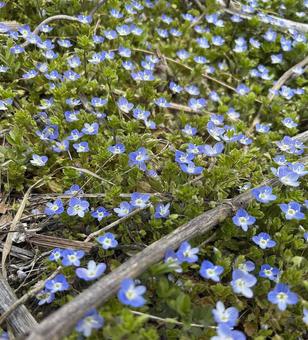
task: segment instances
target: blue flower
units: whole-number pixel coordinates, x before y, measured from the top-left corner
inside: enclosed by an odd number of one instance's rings
[[[189,136],[193,136],[196,135],[197,131],[197,129],[192,127],[191,125],[187,124],[186,124],[184,128],[184,129],[181,130],[183,133]]]
[[[216,304],[216,309],[213,309],[212,312],[215,322],[219,324],[223,324],[226,325],[231,328],[235,326],[237,322],[237,320],[239,316],[239,311],[234,307],[230,307],[226,309],[223,303],[224,302],[218,301]]]
[[[144,147],[140,147],[139,149],[134,152],[129,153],[129,165],[132,166],[136,165],[140,170],[144,171],[146,170],[146,166],[145,161],[149,160],[149,155],[148,157],[147,151]]]
[[[280,208],[285,214],[285,218],[288,220],[294,219],[299,220],[304,219],[305,217],[305,216],[301,211],[301,206],[299,203],[295,202],[292,201],[287,204],[279,204]]]
[[[80,111],[79,111],[73,110],[75,111],[65,111],[64,114],[65,118],[67,122],[71,122],[78,121],[79,119],[78,115],[80,114]]]
[[[280,272],[278,268],[270,266],[269,264],[264,264],[263,266],[262,264],[259,274],[260,277],[267,278],[271,280],[275,281],[277,280],[279,275],[280,275]]]
[[[308,171],[305,170],[305,164],[298,162],[292,164],[288,164],[289,168],[295,173],[299,175],[300,177],[304,176],[308,174]]]
[[[280,52],[280,54],[275,54],[271,55],[271,60],[272,64],[281,64],[283,60],[283,56]]]
[[[239,95],[245,95],[249,93],[250,91],[249,86],[248,88],[245,84],[241,84],[237,86],[236,91]]]
[[[52,293],[60,292],[63,291],[68,290],[69,286],[69,285],[64,275],[62,274],[58,274],[53,279],[45,281],[45,288]]]
[[[195,155],[191,153],[187,153],[177,150],[176,149],[175,156],[175,160],[176,162],[181,164],[182,163],[189,163],[194,159]]]
[[[183,91],[183,87],[179,85],[174,82],[171,81],[169,85],[170,90],[175,93],[181,93]]]
[[[222,46],[224,44],[225,40],[220,36],[214,36],[213,35],[212,40],[213,45],[218,46]]]
[[[232,278],[231,285],[234,292],[238,294],[241,294],[246,297],[249,298],[253,297],[253,292],[251,288],[252,287],[257,283],[257,281],[256,277],[248,273],[238,269],[237,269],[232,272]]]
[[[205,107],[207,103],[207,102],[205,98],[190,98],[188,102],[188,106],[192,109],[196,111],[198,111]]]
[[[155,209],[155,212],[154,217],[158,219],[165,218],[167,218],[169,216],[170,212],[169,207],[170,209],[170,203],[169,203],[165,205],[161,203],[158,203]]]
[[[68,58],[67,62],[68,64],[71,68],[75,68],[79,66],[80,66],[81,62],[79,57],[77,56],[73,56],[69,58]]]
[[[99,127],[98,123],[95,122],[91,124],[85,123],[84,126],[81,131],[85,134],[88,135],[96,135],[98,133],[98,129]]]
[[[180,58],[178,59],[184,60],[190,57],[190,53],[186,50],[184,49],[182,49],[178,51],[177,50],[176,55]]]
[[[277,168],[279,169],[271,168],[271,169],[274,175],[279,178],[280,182],[286,185],[290,186],[295,187],[299,186],[300,182],[299,184],[298,180],[300,176],[289,168],[290,167],[285,166],[281,166]]]
[[[33,154],[32,156],[32,160],[30,160],[30,162],[32,165],[41,167],[45,165],[47,163],[48,159],[48,157],[46,156],[40,156],[36,154]]]
[[[112,146],[109,146],[108,148],[108,152],[109,150],[112,154],[116,155],[114,154],[121,154],[125,152],[125,146],[122,144],[116,144]]]
[[[208,279],[210,279],[216,282],[219,282],[220,280],[220,275],[223,273],[224,269],[223,267],[218,265],[215,265],[211,262],[206,260],[202,262],[201,267],[199,272],[202,277]]]
[[[88,142],[79,142],[81,143],[77,143],[73,144],[74,149],[79,153],[81,153],[88,152],[89,150]]]
[[[85,213],[89,210],[89,202],[85,201],[87,200],[82,200],[78,198],[74,197],[72,197],[69,201],[69,206],[67,210],[68,215],[73,216],[77,215],[80,217],[84,217]]]
[[[276,32],[271,29],[270,29],[268,30],[267,30],[263,36],[264,39],[269,42],[274,42],[276,40],[277,36],[277,32]]]
[[[110,214],[104,207],[97,207],[95,211],[91,213],[91,216],[95,218],[99,221],[100,221],[104,218],[111,215]]]
[[[123,217],[127,215],[131,212],[133,208],[130,203],[126,202],[121,202],[119,207],[117,208],[112,209],[117,213],[118,217]]]
[[[208,132],[215,140],[220,141],[223,134],[224,134],[225,130],[224,128],[218,127],[211,121],[210,120],[207,124],[207,130]]]
[[[71,70],[67,70],[69,71],[65,71],[63,75],[65,79],[72,81],[78,80],[80,78],[80,74],[77,73]]]
[[[303,317],[303,321],[307,326],[308,324],[308,309],[304,308],[303,311],[304,316]]]
[[[91,101],[91,105],[96,108],[100,108],[106,105],[108,101],[107,99],[103,98],[96,97],[92,97]]]
[[[249,272],[253,271],[255,269],[255,265],[254,262],[250,261],[245,261],[247,262],[244,262],[238,265],[238,269],[239,269],[243,271],[248,273]]]
[[[166,108],[170,107],[170,103],[163,97],[161,97],[159,98],[154,100],[155,104],[159,106],[160,107]]]
[[[211,340],[227,340],[225,339],[232,340],[246,340],[246,338],[245,334],[240,331],[234,330],[227,325],[223,324],[219,324],[217,330],[217,335],[212,337],[211,336]]]
[[[258,245],[261,249],[271,248],[275,246],[276,244],[276,242],[275,241],[271,239],[270,235],[264,232],[259,233],[259,234],[252,237],[253,242]]]
[[[78,15],[77,18],[81,23],[86,24],[90,24],[92,21],[92,16],[80,15]]]
[[[194,96],[198,96],[200,94],[200,90],[198,86],[194,85],[189,85],[185,86],[185,91],[191,95]]]
[[[107,250],[111,248],[116,248],[118,244],[118,242],[115,238],[115,235],[109,232],[103,235],[104,236],[99,236],[96,240],[101,244],[103,249]]]
[[[146,287],[141,285],[137,286],[135,284],[133,280],[128,278],[125,278],[121,283],[120,290],[119,290],[117,295],[119,300],[122,304],[127,305],[133,307],[142,307],[146,302],[142,295],[146,292]]]
[[[272,194],[272,188],[269,186],[263,186],[256,188],[252,189],[252,194],[257,201],[263,203],[268,203],[272,201],[276,200],[277,196]]]
[[[49,202],[47,203],[45,208],[44,213],[49,216],[58,215],[64,212],[64,209],[62,200],[59,198],[53,202]]]
[[[79,185],[73,184],[75,185],[72,185],[69,189],[64,192],[64,194],[72,195],[83,194],[83,190],[81,189]]]
[[[135,208],[145,208],[148,203],[148,202],[150,198],[150,194],[144,194],[135,192],[131,195],[131,199],[130,204]]]
[[[292,118],[288,117],[286,119],[285,117],[282,121],[282,124],[288,128],[294,128],[298,126],[299,125],[295,122],[294,122]]]
[[[58,248],[54,248],[48,258],[50,261],[54,261],[56,262],[62,258],[62,249]]]
[[[150,112],[148,111],[146,111],[138,107],[133,110],[133,117],[139,120],[147,120],[150,115]]]
[[[98,278],[105,272],[106,268],[106,264],[104,263],[102,263],[96,264],[95,261],[91,260],[88,263],[87,268],[78,268],[76,269],[76,273],[77,277],[82,279],[86,281],[90,281],[94,280]]]
[[[196,166],[193,162],[186,163],[188,164],[181,163],[180,166],[183,172],[187,173],[188,174],[194,175],[198,175],[202,173],[204,169],[204,168],[200,166]]]
[[[185,241],[183,242],[182,242],[179,248],[176,253],[179,260],[181,262],[193,263],[198,261],[198,257],[197,255],[199,251],[199,248],[195,247],[196,248],[192,248],[190,244],[186,241]]]
[[[63,266],[71,266],[73,265],[77,267],[80,266],[80,259],[84,258],[85,252],[81,250],[66,249],[62,251],[62,262]]]
[[[245,231],[247,231],[249,226],[255,223],[256,219],[256,218],[250,215],[249,215],[247,211],[241,208],[237,211],[237,212],[235,216],[232,217],[232,220],[235,225],[240,227]]]
[[[117,105],[120,110],[126,113],[128,113],[133,109],[134,105],[132,103],[128,102],[128,101],[125,97],[121,97],[117,102]]]
[[[92,330],[95,329],[99,329],[103,327],[104,323],[104,318],[101,316],[99,314],[95,309],[91,309],[85,314],[81,320],[79,320],[75,328],[77,332],[83,334],[83,336],[88,337],[92,334]]]
[[[36,298],[39,300],[38,305],[40,306],[46,304],[50,304],[55,298],[55,294],[52,292],[46,289],[44,289],[37,293]],[[1,336],[0,338],[1,340]]]
[[[64,140],[60,142],[55,142],[55,143],[52,147],[52,149],[53,151],[58,153],[66,151],[69,149],[69,142],[68,140]]]
[[[298,302],[298,298],[297,294],[292,292],[289,287],[288,285],[282,283],[278,283],[274,289],[268,293],[268,300],[273,304],[277,304],[279,310],[283,311],[287,309],[287,305],[291,304],[292,305],[297,303]]]
[[[222,152],[224,148],[224,144],[220,142],[212,146],[207,144],[203,145],[203,152],[206,156],[213,157],[217,156],[222,153]]]
[[[181,262],[178,258],[177,254],[171,249],[168,249],[166,252],[164,259],[164,263],[168,265],[169,268],[174,270],[175,272],[180,273],[182,272],[181,263]]]

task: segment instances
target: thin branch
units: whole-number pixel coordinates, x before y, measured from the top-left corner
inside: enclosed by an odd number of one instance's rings
[[[303,33],[307,33],[308,31],[308,24],[297,22],[287,19],[271,15],[266,14],[261,11],[257,12],[265,15],[269,20],[265,23],[285,29],[294,29],[298,31]],[[224,1],[219,1],[223,8],[223,11],[229,14],[233,15],[237,15],[241,17],[242,18],[250,20],[251,19],[255,16],[247,13],[242,12],[242,6],[232,1],[229,2],[230,6],[228,7]]]
[[[294,71],[297,67],[305,67],[308,63],[308,56],[301,61],[286,71],[278,80],[269,91],[268,98],[270,103],[273,99],[274,99],[275,95],[276,90],[277,91],[295,74]],[[262,104],[249,129],[248,132],[251,133],[254,129],[257,124],[260,123],[260,119],[262,108]]]
[[[14,333],[16,337],[24,335],[32,329],[38,324],[27,308],[23,305],[19,305],[7,319],[8,325],[12,328]],[[17,297],[16,296],[7,282],[0,273],[0,313],[4,313],[9,307],[17,301]]]
[[[142,316],[146,317],[150,319],[159,321],[165,323],[175,324],[176,325],[187,326],[187,324],[184,323],[177,320],[173,318],[163,318],[149,314],[137,311],[131,310],[130,311],[131,313],[135,315]],[[208,326],[200,324],[191,323],[189,326],[193,327],[202,328],[212,328],[216,329],[216,327],[214,326]]]
[[[35,286],[35,287],[30,290],[20,298],[13,303],[0,317],[0,327],[2,324],[20,305],[24,304],[27,300],[35,295],[43,289],[47,280],[51,280],[52,279],[58,274],[62,267],[58,267],[55,272],[51,274],[48,278],[43,281],[39,281]]]
[[[162,259],[168,249],[175,249],[185,240],[189,240],[205,233],[211,230],[221,222],[231,215],[235,209],[247,206],[253,199],[252,190],[248,190],[227,202],[223,202],[216,207],[196,217],[187,223],[181,226],[132,257],[109,274],[103,277],[90,287],[42,321],[42,323],[32,331],[27,340],[60,339],[64,337],[84,314],[87,311],[91,308],[100,306],[115,294],[116,294],[123,279],[128,277],[133,278],[137,277],[145,271],[152,265],[156,263]],[[260,185],[265,185],[278,186],[281,182],[276,178],[261,183]],[[308,140],[308,131],[295,138],[304,142]],[[308,163],[308,157],[299,160],[306,164]]]
[[[97,236],[106,231],[120,224],[131,217],[146,209],[152,205],[150,204],[149,204],[145,206],[146,207],[136,209],[131,212],[125,216],[119,219],[100,229],[88,235],[84,242],[88,242]]]

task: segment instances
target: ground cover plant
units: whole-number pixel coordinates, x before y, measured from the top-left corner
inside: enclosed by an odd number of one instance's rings
[[[308,1],[302,0],[225,2],[216,0],[177,1],[153,0],[135,1],[18,0],[0,2],[0,149],[1,171],[0,236],[1,264],[0,287],[1,339],[20,337],[30,339],[224,339],[306,339],[308,335],[307,186],[307,159],[305,143],[308,139],[307,123]]]

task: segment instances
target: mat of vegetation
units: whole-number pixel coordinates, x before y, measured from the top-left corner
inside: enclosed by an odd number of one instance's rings
[[[0,182],[1,188],[0,223],[1,279],[16,295],[9,304],[25,304],[27,313],[33,316],[32,326],[18,331],[13,317],[18,312],[17,307],[4,307],[5,294],[0,294],[0,339],[18,337],[32,339],[150,339],[259,339],[308,339],[308,224],[307,170],[308,159],[305,155],[308,125],[308,27],[308,0],[248,0],[243,2],[163,0],[126,1],[110,0],[16,0],[0,2]],[[85,301],[93,285],[99,287],[96,302]],[[192,220],[207,211],[211,212],[210,227],[204,227],[202,218]],[[77,312],[62,316],[64,306],[72,306],[79,301]],[[129,275],[118,282],[116,268],[126,268]],[[164,237],[176,230],[168,247]],[[176,228],[187,225],[185,235]],[[111,289],[104,288],[109,276]],[[62,319],[58,327],[51,322]]]

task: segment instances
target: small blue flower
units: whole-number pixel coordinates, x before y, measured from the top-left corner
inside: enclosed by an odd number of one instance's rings
[[[176,149],[175,156],[175,160],[176,162],[181,164],[182,163],[189,163],[194,159],[195,155],[191,153],[187,153],[177,150]]]
[[[129,165],[132,166],[136,165],[140,170],[144,171],[146,170],[146,166],[145,161],[149,160],[149,155],[148,157],[147,150],[143,147],[140,148],[134,152],[129,153]]]
[[[170,107],[170,103],[163,97],[161,97],[159,98],[154,100],[155,104],[160,107],[165,108],[166,108]]]
[[[45,288],[52,293],[60,292],[63,291],[68,290],[69,286],[69,285],[64,275],[62,274],[58,274],[53,279],[45,281]]]
[[[207,156],[211,157],[215,157],[222,153],[222,152],[224,148],[224,144],[220,142],[212,146],[207,144],[203,145],[203,153]]]
[[[215,265],[211,262],[206,260],[202,262],[201,267],[199,272],[202,277],[208,279],[210,279],[216,282],[219,282],[220,280],[220,275],[223,273],[224,269],[223,267],[218,265]]]
[[[46,289],[44,289],[37,293],[36,298],[39,300],[38,305],[40,306],[46,304],[50,304],[55,298],[55,294],[52,292]],[[2,339],[1,336],[0,339]]]
[[[91,105],[96,108],[100,108],[106,105],[108,101],[107,99],[103,98],[96,97],[92,97],[91,101]]]
[[[288,285],[282,283],[278,283],[274,289],[268,293],[268,300],[273,304],[277,304],[279,310],[282,311],[286,310],[288,304],[292,305],[297,303],[298,302],[298,298],[297,294],[292,292],[289,287]]]
[[[298,126],[299,125],[295,122],[294,122],[292,118],[288,117],[286,119],[285,117],[282,121],[282,124],[288,128],[294,128]]]
[[[232,278],[231,285],[234,292],[238,294],[242,294],[244,296],[248,298],[252,298],[253,296],[253,292],[251,288],[252,287],[257,283],[257,281],[256,277],[248,273],[238,269],[237,269],[232,272]]]
[[[259,274],[260,277],[267,278],[273,281],[275,281],[277,280],[279,275],[280,275],[280,272],[278,268],[270,266],[269,264],[264,264],[263,266],[262,264]]]
[[[64,192],[64,194],[73,195],[83,194],[83,190],[81,189],[79,185],[73,184],[75,185],[72,185],[69,189]]]
[[[216,140],[219,141],[221,140],[222,136],[225,132],[225,129],[220,127],[218,127],[211,121],[210,120],[207,124],[207,130],[210,135]]]
[[[204,169],[204,168],[200,166],[196,166],[193,162],[190,162],[186,164],[184,163],[180,163],[180,167],[182,171],[188,174],[193,175],[198,175],[202,173]]]
[[[83,336],[88,337],[92,334],[92,330],[95,329],[99,329],[103,327],[104,323],[104,317],[100,316],[96,309],[91,309],[85,314],[81,320],[79,320],[75,328],[77,332],[83,334]]]
[[[32,156],[32,160],[30,160],[30,162],[32,165],[41,167],[45,165],[47,163],[48,159],[48,157],[46,156],[40,156],[36,154],[33,154]]]
[[[293,201],[286,204],[279,204],[280,208],[285,214],[285,218],[288,220],[294,219],[299,220],[304,219],[305,217],[305,216],[301,211],[301,205],[298,203]]]
[[[308,309],[304,308],[303,311],[304,316],[303,317],[303,321],[307,326],[308,324]]]
[[[96,264],[95,261],[91,260],[88,263],[87,268],[78,268],[76,269],[76,273],[77,277],[82,279],[86,281],[90,281],[94,280],[98,278],[105,272],[106,268],[106,264],[104,263],[102,263]]]
[[[269,42],[275,42],[275,41],[277,37],[277,32],[276,32],[271,29],[270,29],[268,30],[267,30],[263,36],[264,39]]]
[[[91,216],[95,218],[99,221],[100,221],[104,218],[111,215],[110,214],[104,207],[97,207],[95,211],[91,213]]]
[[[196,135],[197,131],[197,129],[192,127],[191,125],[187,124],[186,124],[184,128],[184,129],[181,130],[182,132],[188,136],[192,136]]]
[[[227,340],[225,339],[232,340],[246,340],[246,336],[241,331],[235,330],[234,330],[227,325],[223,324],[219,324],[217,330],[217,335],[212,337],[211,336],[211,340]]]
[[[133,307],[142,307],[146,302],[142,295],[146,292],[146,287],[141,285],[137,286],[135,284],[133,280],[128,278],[125,278],[121,283],[120,290],[119,290],[117,295],[119,300],[122,304],[127,305]]]
[[[55,261],[55,262],[59,261],[62,257],[62,249],[59,248],[55,248],[55,250],[54,248],[48,258],[51,261]]]
[[[77,56],[74,56],[70,57],[67,61],[68,65],[72,68],[76,68],[76,67],[80,66],[81,62],[80,58]]]
[[[99,236],[97,239],[97,241],[101,244],[103,249],[107,250],[111,248],[116,248],[118,244],[118,242],[115,238],[115,235],[109,232],[103,235],[104,236]]]
[[[255,265],[254,262],[250,261],[245,261],[247,262],[244,262],[238,265],[238,269],[242,270],[243,271],[248,273],[254,270],[255,269]]]
[[[78,15],[77,18],[81,23],[86,24],[90,24],[92,21],[92,16],[80,15]]]
[[[130,203],[126,202],[121,202],[119,207],[117,208],[112,209],[117,213],[118,217],[122,217],[126,216],[131,212],[133,208]]]
[[[231,328],[235,326],[237,322],[237,320],[239,316],[239,311],[234,307],[230,307],[226,309],[223,303],[224,302],[218,301],[216,304],[216,309],[213,309],[212,312],[215,322],[219,324],[223,324],[226,325]]]
[[[112,154],[116,155],[117,154],[121,154],[125,152],[125,146],[122,144],[116,144],[112,146],[109,146],[108,148],[108,152],[109,150]]]
[[[45,208],[44,213],[49,216],[58,215],[64,212],[64,209],[62,200],[59,198],[53,202],[49,202],[47,203]]]
[[[120,110],[126,113],[128,113],[133,109],[134,105],[132,103],[128,102],[128,101],[125,97],[121,97],[117,102],[117,106],[118,106]]]
[[[233,223],[237,226],[241,227],[244,231],[247,231],[249,226],[255,223],[256,219],[256,218],[250,215],[249,215],[247,211],[241,208],[240,208],[232,219]]]
[[[206,106],[207,102],[205,98],[190,98],[188,102],[188,106],[192,109],[196,111],[199,111]]]
[[[268,203],[272,201],[276,200],[277,196],[273,194],[272,193],[272,188],[268,186],[260,186],[262,187],[252,189],[252,194],[257,201],[263,203]]]
[[[52,146],[52,150],[55,152],[60,153],[68,150],[69,148],[69,141],[67,140],[62,140],[64,141],[57,142]]]
[[[213,45],[218,46],[222,46],[224,44],[225,40],[220,36],[214,36],[213,35],[212,40]]]
[[[158,219],[165,218],[167,218],[169,216],[170,212],[169,207],[170,209],[170,203],[169,203],[165,205],[161,203],[158,203],[155,209],[155,212],[154,217]]]
[[[178,258],[177,254],[171,249],[168,249],[166,252],[164,259],[164,263],[168,265],[169,268],[174,270],[175,272],[180,273],[182,272],[181,263],[181,262]]]
[[[131,195],[131,199],[130,204],[135,208],[145,208],[148,203],[148,202],[150,198],[150,194],[144,194],[135,192]]]
[[[305,170],[305,165],[304,163],[296,162],[297,163],[289,164],[288,163],[289,168],[295,173],[299,175],[300,177],[304,176],[308,174],[308,171]]]
[[[80,114],[80,111],[79,111],[73,110],[75,111],[65,111],[64,114],[65,118],[67,122],[71,122],[78,121],[79,119],[78,115]]]
[[[290,167],[285,166],[281,166],[277,168],[279,169],[271,168],[271,169],[274,175],[279,178],[280,182],[286,185],[290,186],[295,187],[299,186],[300,182],[299,184],[298,180],[300,176],[289,168]]]
[[[67,210],[68,215],[73,216],[77,215],[80,217],[84,217],[85,213],[89,210],[89,202],[85,201],[87,200],[82,200],[78,198],[74,197],[72,197],[69,201],[69,206]]]
[[[192,248],[190,244],[186,241],[185,241],[183,242],[182,242],[179,248],[176,253],[179,260],[181,262],[193,263],[198,261],[198,257],[197,255],[199,251],[199,248],[195,247],[196,248]]]
[[[261,249],[271,248],[275,246],[276,244],[276,242],[275,241],[271,239],[270,235],[264,232],[259,233],[259,234],[252,237],[253,242],[258,245]]]
[[[85,123],[84,126],[81,131],[86,135],[96,135],[98,134],[98,130],[99,126],[98,123],[95,122],[91,124]]]
[[[84,258],[85,252],[81,250],[66,249],[62,251],[62,262],[63,266],[72,266],[72,265],[77,267],[80,266],[80,259]]]
[[[73,144],[73,148],[79,153],[84,153],[89,151],[89,149],[88,142],[79,142],[81,143],[77,143]]]

